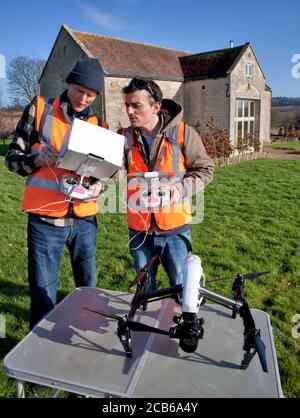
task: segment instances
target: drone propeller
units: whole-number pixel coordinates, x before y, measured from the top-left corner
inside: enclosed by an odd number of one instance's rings
[[[81,309],[89,311],[112,319],[120,320],[122,318],[114,314],[98,310],[96,310],[88,306],[82,306]]]
[[[265,272],[250,273],[243,275],[240,276],[244,279],[249,279],[251,280],[263,275],[270,273],[272,272],[270,271],[263,271]],[[222,281],[232,280],[232,278],[218,278],[211,280],[205,282],[208,283]]]
[[[80,308],[109,318],[115,319],[122,322],[122,325],[125,325],[129,329],[133,331],[148,332],[150,332],[158,334],[169,335],[169,332],[161,329],[155,328],[151,326],[135,321],[129,321],[127,317],[121,317],[114,314],[98,310],[96,310],[90,307],[86,306],[83,306]]]
[[[270,273],[272,272],[270,271],[263,271],[265,272],[250,273],[243,275],[244,280],[245,279],[249,279],[251,280],[263,275]]]
[[[158,255],[156,255],[150,259],[141,270],[136,277],[129,285],[128,287],[130,288],[136,284],[136,283],[141,282],[143,281],[144,277],[146,277],[148,270],[157,259],[158,257]]]

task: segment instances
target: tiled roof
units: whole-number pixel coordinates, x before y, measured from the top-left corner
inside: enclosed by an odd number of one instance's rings
[[[183,81],[183,76],[182,71],[178,57],[191,54],[187,52],[155,46],[149,44],[134,42],[95,34],[76,31],[68,28],[68,30],[75,39],[94,57],[100,60],[106,75],[125,77],[137,76],[157,79]]]
[[[179,58],[184,76],[184,80],[189,80],[213,78],[225,77],[228,71],[235,62],[238,57],[249,44],[248,42],[244,45],[215,51],[211,51],[182,57]]]
[[[99,59],[103,68],[105,75],[124,77],[130,77],[137,76],[162,80],[171,80],[178,81],[225,77],[227,73],[233,67],[250,43],[235,47],[195,54],[189,52],[166,48],[139,42],[125,40],[92,33],[82,32],[70,29],[67,25],[63,25],[63,28],[68,31],[73,38],[87,54]]]

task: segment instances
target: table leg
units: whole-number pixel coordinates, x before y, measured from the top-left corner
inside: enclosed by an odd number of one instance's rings
[[[25,393],[24,382],[20,380],[16,380],[17,392],[17,398],[25,398]]]

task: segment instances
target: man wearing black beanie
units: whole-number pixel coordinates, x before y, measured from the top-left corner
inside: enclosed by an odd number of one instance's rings
[[[25,109],[16,129],[15,136],[9,147],[5,162],[8,169],[27,178],[22,206],[22,210],[28,213],[28,277],[31,302],[30,309],[30,330],[47,313],[53,308],[56,302],[59,269],[62,252],[65,244],[69,251],[76,286],[95,286],[96,278],[95,252],[97,227],[96,214],[98,210],[96,199],[102,186],[91,178],[90,189],[94,192],[95,200],[84,202],[73,201],[61,192],[59,182],[66,171],[58,168],[55,164],[65,135],[75,117],[93,124],[108,128],[107,124],[98,117],[92,105],[98,94],[103,90],[104,84],[103,70],[96,58],[85,58],[77,62],[66,78],[68,88],[59,97],[50,99],[37,95]]]

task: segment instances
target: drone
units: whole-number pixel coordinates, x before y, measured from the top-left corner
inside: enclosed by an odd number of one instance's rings
[[[132,299],[129,312],[122,317],[111,313],[98,310],[88,306],[82,306],[83,309],[118,321],[117,330],[117,335],[128,358],[132,358],[132,340],[131,331],[140,332],[147,332],[164,335],[170,338],[179,340],[179,346],[184,352],[191,353],[197,350],[199,340],[204,337],[204,319],[198,316],[200,308],[208,299],[232,310],[233,320],[239,314],[243,321],[244,331],[243,335],[244,339],[243,345],[244,355],[239,368],[246,370],[257,352],[263,372],[268,372],[265,345],[261,337],[260,330],[256,328],[250,308],[244,294],[244,280],[253,279],[271,272],[268,271],[244,274],[238,273],[232,283],[233,299],[227,297],[207,289],[204,285],[204,277],[200,257],[191,254],[186,257],[183,268],[183,282],[167,288],[150,291],[150,285],[149,270],[153,263],[159,261],[157,254],[151,258],[129,285],[129,289],[136,285],[136,289]],[[147,310],[148,303],[166,298],[172,298],[178,303],[181,309],[181,314],[173,317],[174,326],[167,330],[157,328],[135,321],[134,317],[138,309]],[[201,286],[201,277],[203,282]]]

